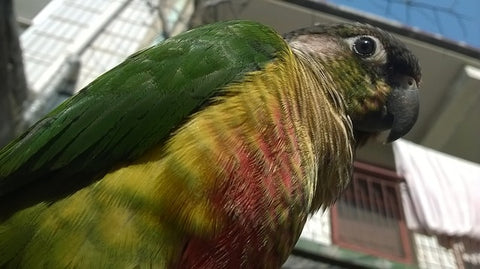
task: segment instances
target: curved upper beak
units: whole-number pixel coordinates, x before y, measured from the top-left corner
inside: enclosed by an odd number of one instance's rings
[[[403,136],[409,132],[417,120],[419,112],[419,101],[418,88],[415,79],[408,76],[400,76],[394,79],[398,86],[393,89],[387,99],[386,105],[387,111],[393,118],[393,120],[390,132],[387,138],[387,144]]]
[[[394,87],[387,98],[386,103],[381,109],[369,113],[360,119],[354,119],[354,125],[357,130],[368,132],[378,132],[390,129],[386,142],[389,143],[403,136],[411,130],[417,119],[419,111],[419,103],[418,88],[415,79],[408,76],[395,76],[393,80]]]

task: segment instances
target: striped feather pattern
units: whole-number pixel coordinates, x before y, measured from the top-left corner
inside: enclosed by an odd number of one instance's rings
[[[351,171],[353,138],[350,119],[345,116],[345,106],[335,90],[336,85],[321,64],[287,48],[260,71],[250,72],[242,81],[228,85],[211,105],[196,113],[162,145],[148,151],[132,163],[114,168],[100,180],[53,204],[41,203],[16,213],[0,227],[0,234],[19,233],[12,240],[23,237],[32,239],[0,242],[0,248],[24,249],[25,256],[16,256],[11,264],[28,268],[39,267],[124,267],[185,268],[280,267],[291,251],[299,236],[308,215],[325,206],[330,205],[347,184]],[[13,254],[5,252],[0,256]]]
[[[303,62],[288,51],[274,63],[267,65],[265,72],[253,72],[247,77],[246,82],[232,85],[226,89],[228,97],[220,97],[216,105],[201,112],[176,134],[170,145],[172,155],[184,151],[200,157],[197,164],[188,156],[180,162],[190,167],[210,167],[218,173],[213,184],[206,183],[208,197],[213,201],[211,205],[222,219],[224,228],[217,233],[215,240],[201,238],[190,240],[182,261],[183,266],[194,268],[230,267],[240,264],[251,266],[259,263],[266,267],[279,267],[290,252],[302,229],[308,213],[314,212],[322,206],[330,205],[347,184],[353,159],[352,150],[353,138],[350,120],[342,115],[341,99],[335,105],[328,96],[334,84],[323,80],[308,67],[311,63]],[[199,176],[196,180],[203,181],[205,177]],[[195,141],[203,141],[201,147]]]

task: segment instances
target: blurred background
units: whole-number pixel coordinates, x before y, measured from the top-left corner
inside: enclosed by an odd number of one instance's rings
[[[419,58],[423,71],[420,114],[418,122],[405,139],[388,146],[372,141],[358,153],[353,182],[349,188],[333,207],[311,217],[295,249],[284,268],[480,268],[480,17],[480,0],[342,0],[320,1],[294,0],[1,0],[0,9],[0,147],[64,100],[77,92],[98,76],[116,65],[132,53],[193,27],[217,21],[233,19],[250,19],[270,25],[282,33],[317,23],[362,22],[383,28],[400,38]]]

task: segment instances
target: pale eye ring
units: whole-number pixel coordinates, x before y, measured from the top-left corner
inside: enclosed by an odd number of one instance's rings
[[[373,55],[376,51],[376,44],[375,40],[368,36],[363,36],[356,39],[353,43],[353,51],[357,54],[362,57],[368,57]]]

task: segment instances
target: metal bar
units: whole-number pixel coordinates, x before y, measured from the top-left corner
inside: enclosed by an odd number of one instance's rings
[[[332,209],[332,242],[339,246],[358,251],[406,263],[411,263],[414,259],[410,242],[409,233],[405,222],[402,218],[400,194],[398,184],[404,181],[391,171],[386,172],[381,168],[371,166],[359,163],[355,167],[353,180],[351,185],[345,192],[345,196],[341,197],[336,207]],[[368,242],[376,239],[368,237],[373,235],[350,234],[348,230],[343,233],[341,229],[349,229],[359,227],[359,233],[361,233],[360,227],[364,227],[368,230],[379,229],[380,234],[391,236],[402,245],[394,252],[387,251],[374,246],[369,247]],[[347,204],[353,195],[353,204]],[[344,209],[352,209],[339,214]],[[353,236],[353,241],[349,240],[349,236]],[[384,240],[388,238],[380,238],[377,240]]]
[[[100,16],[98,20],[90,24],[90,28],[85,33],[75,40],[75,41],[69,49],[70,53],[73,54],[81,55],[98,36],[106,27],[108,25],[124,10],[131,1],[126,0],[122,2],[117,1],[113,1],[105,12]]]
[[[403,178],[398,175],[393,171],[380,167],[365,163],[357,161],[354,164],[355,171],[358,173],[365,173],[370,175],[374,175],[382,179],[382,181],[383,181],[387,180],[388,182],[392,181],[393,182],[401,182],[405,181]]]
[[[67,49],[67,53],[56,60],[32,86],[33,89],[40,92],[28,107],[23,114],[23,118],[25,122],[30,123],[36,121],[36,119],[44,108],[47,101],[56,91],[59,82],[52,86],[52,80],[58,77],[59,73],[68,72],[70,71],[62,71],[66,69],[68,70],[70,65],[67,60],[68,58],[73,56],[78,58],[98,36],[105,28],[131,1],[122,1],[124,2],[113,1],[105,12],[97,21],[91,23],[89,29],[82,35],[74,40],[71,46]],[[59,78],[56,80],[60,81],[63,79]]]

